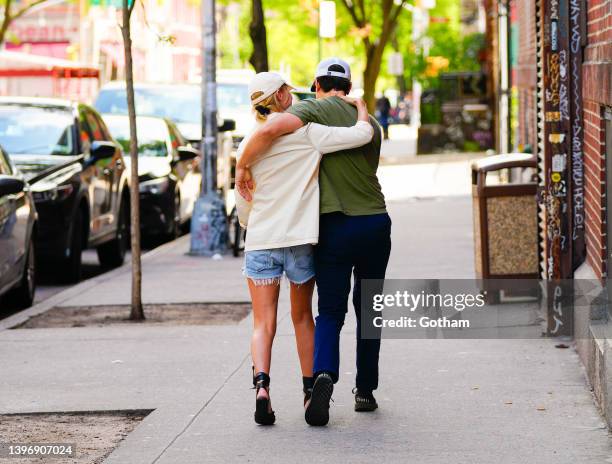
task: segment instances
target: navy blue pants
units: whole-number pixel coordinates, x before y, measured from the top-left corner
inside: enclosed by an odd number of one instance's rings
[[[340,334],[348,308],[348,298],[351,288],[351,274],[354,274],[353,301],[354,308],[357,318],[357,366],[356,387],[362,391],[371,391],[378,387],[378,364],[380,345],[380,339],[361,339],[361,279],[384,279],[391,248],[391,221],[387,213],[362,216],[348,216],[341,213],[321,214],[319,236],[319,243],[315,248],[315,268],[318,297],[318,313],[315,330],[314,373],[328,372],[336,383],[338,379],[339,367],[339,348]]]

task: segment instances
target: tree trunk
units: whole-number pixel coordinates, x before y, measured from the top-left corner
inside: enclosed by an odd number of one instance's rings
[[[6,0],[3,10],[4,10],[2,23],[0,25],[0,50],[1,50],[6,37],[7,31],[8,33],[8,28],[11,22],[11,0]]]
[[[405,2],[403,1],[393,10],[394,1],[390,0],[384,0],[381,5],[382,11],[382,28],[379,38],[376,40],[369,36],[364,38],[364,46],[366,58],[366,65],[364,71],[364,98],[371,113],[375,111],[375,86],[380,72],[383,54],[386,46],[393,34],[397,25],[398,19]],[[363,18],[359,18],[353,5],[346,0],[345,4],[352,16],[356,26],[362,28],[367,22],[364,12],[362,10]]]
[[[133,5],[128,8],[128,0],[123,0],[123,23],[121,27],[124,45],[127,102],[130,131],[130,142],[131,176],[130,188],[131,236],[132,278],[132,288],[130,320],[140,321],[145,319],[142,303],[142,294],[141,290],[142,282],[141,255],[140,230],[139,188],[138,169],[138,149],[133,79],[132,44],[130,26],[130,21]]]
[[[249,61],[257,73],[269,70],[267,42],[265,20],[263,6],[263,0],[252,0],[252,19],[249,26],[249,32],[253,46],[253,51],[249,59]]]
[[[376,101],[375,100],[375,90],[376,84],[380,71],[382,60],[382,53],[386,44],[379,43],[376,45],[371,45],[366,48],[366,64],[363,75],[364,87],[364,99],[367,104],[369,112],[373,114],[375,110]]]

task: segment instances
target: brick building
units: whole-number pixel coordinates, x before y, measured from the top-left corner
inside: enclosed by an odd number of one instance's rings
[[[587,0],[587,39],[582,67],[583,77],[584,123],[584,167],[586,218],[586,259],[598,279],[609,275],[610,271],[607,267],[608,250],[612,244],[608,243],[606,204],[606,180],[610,180],[610,171],[606,174],[612,167],[610,140],[610,110],[612,106],[612,0]],[[608,138],[606,145],[606,134]]]
[[[121,21],[121,0],[93,0],[85,2],[50,2],[42,4],[40,8],[12,23],[9,30],[10,36],[16,38],[5,45],[7,50],[53,58],[75,60],[85,65],[99,69],[101,82],[122,77],[124,73],[124,54],[122,37],[118,25]],[[187,0],[146,0],[137,3],[132,21],[134,74],[137,80],[184,82],[197,79],[200,74],[201,22],[199,2]],[[172,46],[164,38],[172,38]]]
[[[529,146],[533,150],[536,145],[536,87],[537,83],[536,56],[536,27],[535,14],[518,14],[518,23],[519,51],[517,55],[517,64],[513,74],[515,78],[513,84],[517,89],[520,112],[518,119],[518,127],[516,144],[522,148]],[[534,0],[516,0],[518,12],[535,12]]]
[[[585,366],[597,402],[608,423],[612,428],[612,378],[601,373],[609,372],[612,361],[612,311],[610,281],[612,266],[612,185],[612,0],[515,0],[518,13],[518,47],[516,63],[512,73],[518,104],[515,146],[530,147],[538,161],[538,205],[540,264],[543,294],[542,306],[551,335],[560,335],[551,330],[551,322],[562,318],[568,333],[574,336],[578,353]],[[501,3],[509,0],[484,0],[489,14],[487,24],[492,30],[503,19]],[[596,290],[580,301],[565,297],[579,293],[586,296],[579,288],[585,283]],[[499,56],[498,41],[491,39],[489,53],[492,57]]]
[[[582,145],[583,167],[572,166],[571,174],[576,180],[582,176],[584,212],[585,246],[578,251],[585,255],[579,260],[574,253],[574,271],[584,258],[595,276],[600,279],[607,275],[607,240],[608,236],[606,214],[606,163],[612,169],[612,160],[606,160],[606,152],[610,152],[610,142],[606,143],[606,129],[612,105],[612,0],[585,0],[584,22],[580,26],[582,34],[580,44],[582,59],[580,64],[582,99]],[[524,12],[519,17],[519,45],[517,69],[515,73],[519,102],[517,141],[519,146],[530,146],[535,153],[542,157],[544,133],[544,109],[542,100],[538,111],[538,82],[544,85],[542,62],[537,60],[543,45],[545,25],[543,10],[550,3],[543,0],[518,0],[518,11]],[[573,2],[567,1],[567,7],[571,14]],[[538,70],[541,77],[538,81]]]

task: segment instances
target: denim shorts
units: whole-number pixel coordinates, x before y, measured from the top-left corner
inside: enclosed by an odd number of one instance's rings
[[[257,285],[279,284],[284,272],[289,281],[295,284],[301,284],[310,280],[315,276],[314,267],[314,249],[311,244],[281,248],[247,251],[245,255],[244,275],[249,278]]]

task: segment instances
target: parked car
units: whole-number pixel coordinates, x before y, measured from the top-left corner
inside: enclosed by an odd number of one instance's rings
[[[236,124],[235,130],[232,135],[234,149],[236,149],[241,141],[252,129],[254,125],[254,119],[251,108],[248,89],[248,85],[255,74],[253,70],[233,69],[221,69],[217,71],[217,102],[220,114],[224,117],[234,120]]]
[[[7,294],[19,307],[30,307],[34,299],[36,284],[36,265],[34,244],[37,217],[33,198],[28,184],[23,176],[17,171],[4,150],[0,146],[0,296]]]
[[[189,145],[174,123],[168,119],[140,116],[137,119],[137,130],[139,157],[138,162],[141,216],[141,228],[144,235],[162,235],[170,239],[176,238],[180,233],[181,227],[190,220],[197,199],[201,190],[200,152]],[[129,153],[130,134],[128,116],[102,115],[112,135],[122,146],[125,152]],[[130,158],[126,156],[126,164],[130,164]]]
[[[66,100],[10,97],[0,97],[0,143],[29,182],[39,217],[36,241],[36,252],[39,258],[53,264],[65,281],[74,282],[81,278],[81,251],[86,247],[96,247],[100,263],[107,268],[123,264],[128,242],[129,220],[129,198],[127,177],[120,145],[114,141],[98,113],[87,105]]]
[[[148,83],[134,85],[135,95],[136,112],[138,116],[149,116],[167,118],[174,122],[183,136],[189,141],[194,148],[199,149],[202,137],[201,118],[201,86],[194,84],[159,84]],[[228,119],[219,119],[219,125],[217,171],[218,186],[226,195],[232,187],[235,158],[232,153],[233,149],[232,133],[236,126],[235,121]],[[125,86],[124,82],[112,82],[105,85],[100,91],[94,105],[100,113],[127,115],[127,104]]]
[[[312,91],[308,88],[300,87],[292,91],[292,93],[296,98],[297,101],[300,101],[310,99],[315,99],[316,97],[316,93]]]

